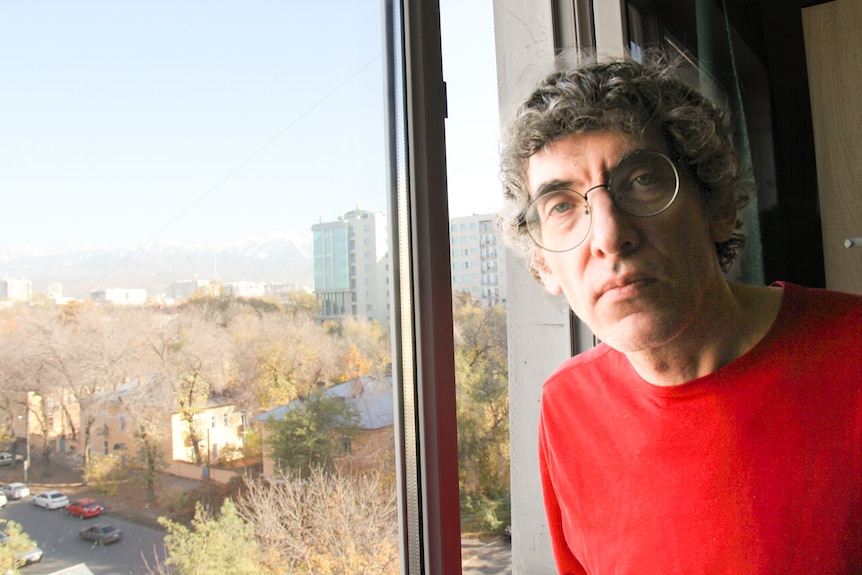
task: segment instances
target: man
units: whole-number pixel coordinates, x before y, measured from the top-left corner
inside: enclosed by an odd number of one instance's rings
[[[547,516],[557,565],[560,573],[673,574],[862,573],[862,297],[783,284],[767,287],[730,283],[724,276],[744,242],[736,213],[749,199],[746,182],[721,112],[700,94],[674,79],[672,70],[660,64],[619,61],[550,75],[525,102],[511,125],[501,162],[507,204],[498,215],[502,230],[527,259],[534,276],[552,293],[565,295],[570,306],[603,343],[563,364],[544,385],[540,429],[540,466]]]

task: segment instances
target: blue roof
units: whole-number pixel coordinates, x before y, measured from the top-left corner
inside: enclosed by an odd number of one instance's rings
[[[329,388],[324,391],[325,396],[342,398],[354,407],[360,418],[359,425],[360,429],[373,430],[393,425],[394,421],[392,378],[366,375]],[[270,410],[254,417],[255,421],[283,420],[285,414],[295,409],[302,404],[302,400],[295,400],[289,403]]]

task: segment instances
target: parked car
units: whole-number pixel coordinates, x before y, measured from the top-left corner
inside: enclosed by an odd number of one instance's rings
[[[70,515],[79,517],[82,519],[98,516],[103,512],[103,507],[94,500],[92,499],[81,499],[73,502],[66,506],[66,512]]]
[[[9,466],[15,463],[19,463],[23,461],[23,456],[18,454],[14,455],[8,452],[0,452],[0,466]]]
[[[35,505],[50,510],[64,508],[69,504],[69,500],[67,496],[56,490],[50,490],[34,496],[31,501]]]
[[[24,484],[19,482],[15,482],[3,486],[2,491],[5,496],[10,500],[16,500],[21,499],[30,495],[30,489]]]
[[[101,545],[112,543],[121,539],[123,535],[123,531],[110,524],[100,524],[82,530],[78,533],[81,539],[95,542]]]
[[[8,502],[8,500],[5,494],[1,493],[0,494],[0,508],[4,507]]]
[[[35,544],[31,549],[19,552],[17,556],[18,567],[40,562],[43,557],[43,550],[37,546]],[[0,545],[7,545],[8,535],[4,532],[0,531]]]

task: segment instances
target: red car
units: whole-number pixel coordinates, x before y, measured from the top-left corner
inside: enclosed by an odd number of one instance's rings
[[[68,504],[65,509],[67,513],[74,516],[78,516],[82,519],[98,516],[103,512],[103,507],[95,501],[91,499],[81,499]]]

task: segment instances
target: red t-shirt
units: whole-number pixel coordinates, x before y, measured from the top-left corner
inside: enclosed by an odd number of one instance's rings
[[[785,287],[781,311],[767,335],[745,355],[710,375],[676,387],[650,385],[636,374],[624,355],[603,344],[566,362],[544,385],[539,437],[540,466],[549,528],[559,573],[620,574],[862,574],[862,297],[789,285]]]

